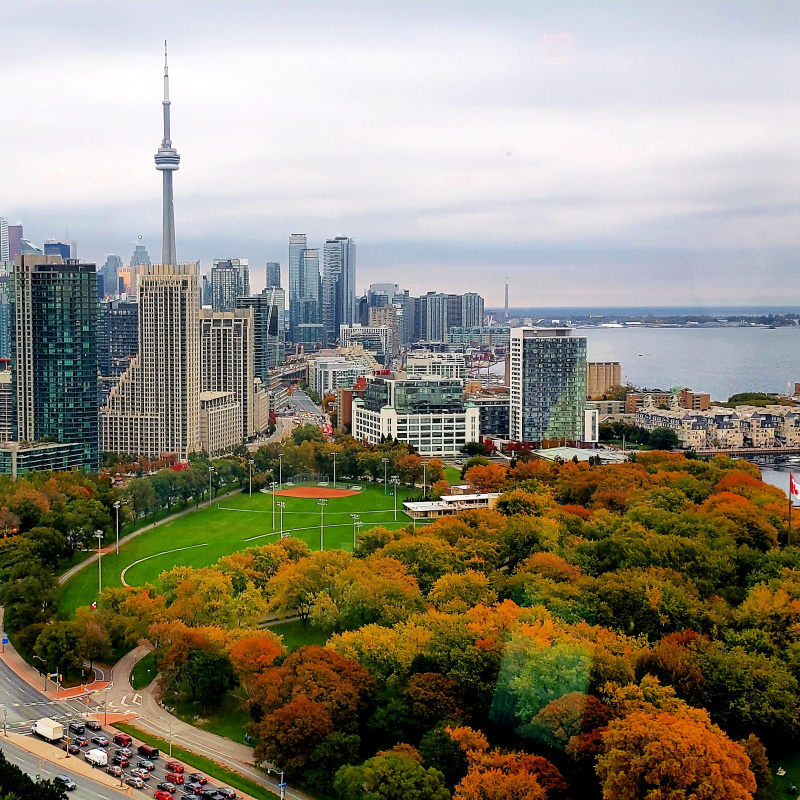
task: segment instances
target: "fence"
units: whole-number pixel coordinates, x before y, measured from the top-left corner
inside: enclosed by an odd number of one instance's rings
[[[329,479],[328,475],[318,473],[306,472],[304,473],[299,473],[287,479],[286,482],[290,482],[295,485],[312,484],[312,485],[327,484],[329,483]]]

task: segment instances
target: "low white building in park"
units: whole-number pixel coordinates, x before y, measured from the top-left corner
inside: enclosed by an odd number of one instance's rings
[[[403,507],[406,514],[415,520],[426,519],[434,519],[445,516],[452,516],[463,511],[478,509],[492,509],[496,504],[500,493],[481,493],[477,494],[467,494],[442,496],[438,501],[403,502]]]

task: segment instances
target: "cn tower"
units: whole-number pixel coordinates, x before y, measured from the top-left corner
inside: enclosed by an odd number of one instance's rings
[[[177,151],[173,148],[170,136],[170,115],[169,82],[167,62],[167,44],[165,40],[164,92],[163,107],[164,129],[164,137],[155,157],[156,169],[162,172],[163,178],[163,218],[162,241],[162,265],[177,265],[173,195],[173,185],[172,178],[173,172],[179,169],[180,156]]]

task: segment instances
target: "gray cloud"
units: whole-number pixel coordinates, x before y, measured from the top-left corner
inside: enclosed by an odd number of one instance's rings
[[[624,2],[244,2],[99,2],[6,0],[3,27],[4,81],[12,102],[6,128],[0,214],[23,222],[31,239],[69,234],[79,241],[81,256],[101,260],[111,251],[127,256],[140,233],[154,255],[160,251],[160,183],[151,159],[160,139],[160,48],[163,37],[170,38],[174,139],[183,161],[175,182],[179,256],[208,264],[214,256],[241,255],[256,263],[285,258],[287,234],[305,230],[315,243],[337,234],[352,235],[359,243],[359,283],[393,279],[415,290],[444,287],[477,289],[498,305],[503,297],[499,270],[510,275],[517,305],[744,303],[800,303],[796,266],[800,230],[799,157],[800,5],[794,3]]]

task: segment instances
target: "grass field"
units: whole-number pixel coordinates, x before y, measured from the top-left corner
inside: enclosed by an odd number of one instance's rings
[[[133,689],[139,691],[148,686],[156,676],[155,657],[153,653],[148,653],[136,663],[132,671],[130,682]]]
[[[269,630],[283,637],[283,643],[289,651],[293,651],[302,646],[307,645],[324,645],[327,640],[325,633],[320,629],[314,626],[309,622],[304,626],[301,620],[293,620],[269,625]]]
[[[119,555],[110,553],[102,557],[102,584],[104,588],[122,586],[121,573],[127,568],[124,579],[133,586],[156,582],[160,573],[177,565],[200,567],[214,563],[221,556],[250,547],[278,541],[281,517],[277,505],[273,527],[272,496],[254,492],[252,498],[245,492],[225,498],[211,508],[204,506],[186,516],[142,533],[123,546]],[[385,494],[383,485],[367,484],[358,496],[329,499],[324,509],[324,549],[353,549],[353,522],[350,513],[359,513],[364,529],[378,525],[402,527],[411,521],[402,511],[402,500],[414,490],[398,487],[398,522],[394,522],[394,499],[391,493]],[[305,541],[314,550],[320,549],[320,507],[315,499],[284,497],[275,499],[285,502],[284,530]],[[77,607],[88,605],[98,597],[98,569],[92,565],[76,574],[64,587],[59,607],[61,616],[71,617]]]

